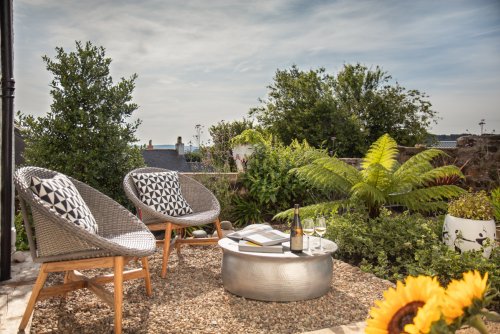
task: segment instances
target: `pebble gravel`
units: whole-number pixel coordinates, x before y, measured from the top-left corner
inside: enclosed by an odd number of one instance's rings
[[[184,246],[180,260],[173,251],[169,261],[167,279],[160,278],[161,262],[161,250],[149,258],[153,295],[149,298],[145,293],[143,280],[135,280],[124,282],[123,333],[299,333],[342,325],[365,320],[373,301],[382,297],[382,292],[393,284],[340,261],[334,260],[333,276],[330,292],[319,298],[305,301],[281,303],[256,301],[235,296],[223,289],[221,274],[222,250],[216,246]],[[113,332],[113,310],[92,293],[85,289],[69,293],[66,299],[52,298],[37,303],[34,311],[31,333],[89,333],[96,334]],[[62,281],[62,274],[51,274],[46,285]],[[83,272],[91,275],[104,272],[95,270]],[[113,284],[105,286],[112,292]]]

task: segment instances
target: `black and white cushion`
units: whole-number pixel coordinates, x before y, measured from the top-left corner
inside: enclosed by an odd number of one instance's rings
[[[182,195],[177,172],[173,171],[167,172],[143,173],[134,173],[131,175],[138,191],[139,196],[142,202],[159,212],[165,213],[170,216],[179,216],[193,213],[192,209]]]
[[[67,177],[61,174],[57,174],[53,178],[47,179],[43,179],[36,177],[32,177],[30,188],[44,203],[48,208],[53,209],[70,222],[89,232],[94,233],[98,233],[98,226],[90,210],[73,184]]]

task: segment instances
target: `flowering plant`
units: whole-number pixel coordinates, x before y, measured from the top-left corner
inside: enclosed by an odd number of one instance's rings
[[[484,323],[482,317],[493,320],[500,320],[499,315],[485,309],[497,293],[487,285],[488,273],[483,276],[477,271],[464,273],[462,280],[453,280],[445,290],[439,283],[436,277],[432,278],[427,276],[407,277],[404,283],[398,281],[395,289],[391,288],[384,293],[384,300],[375,302],[375,306],[370,311],[370,317],[367,321],[366,334],[398,334],[402,333],[415,334],[443,334],[454,333],[464,325],[468,325],[475,328],[481,333],[488,333]]]

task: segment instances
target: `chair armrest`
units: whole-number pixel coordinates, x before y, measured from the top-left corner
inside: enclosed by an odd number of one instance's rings
[[[106,195],[97,191],[93,188],[79,181],[72,179],[72,181],[92,213],[98,225],[98,234],[103,237],[115,236],[115,235],[146,230],[148,230],[141,221],[127,209]]]

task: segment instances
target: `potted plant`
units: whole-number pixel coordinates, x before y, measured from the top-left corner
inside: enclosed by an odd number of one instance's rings
[[[265,143],[265,140],[262,134],[256,130],[252,129],[247,129],[240,134],[231,139],[232,154],[236,164],[238,172],[243,172],[249,157],[250,157],[254,150],[254,145],[259,144]]]
[[[493,206],[485,191],[478,192],[469,192],[456,199],[449,202],[448,209],[448,214],[446,215],[443,227],[443,241],[451,248],[460,252],[483,249],[483,257],[490,258],[491,250],[494,245],[496,236],[496,227],[493,218]]]

